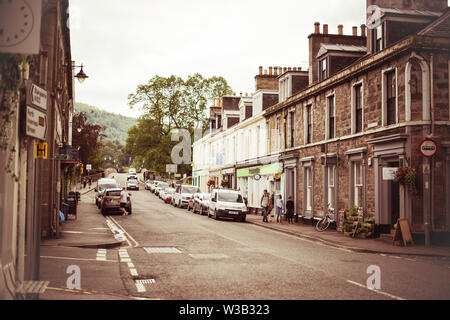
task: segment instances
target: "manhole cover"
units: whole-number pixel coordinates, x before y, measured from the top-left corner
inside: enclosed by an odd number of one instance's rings
[[[178,254],[182,253],[181,251],[176,248],[172,247],[147,247],[143,249],[149,254],[160,253],[167,253]]]

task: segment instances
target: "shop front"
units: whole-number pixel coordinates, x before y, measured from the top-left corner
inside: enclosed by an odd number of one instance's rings
[[[236,170],[236,175],[238,182],[238,188],[242,191],[243,195],[247,198],[249,210],[253,213],[261,209],[261,198],[265,189],[277,196],[281,194],[284,199],[283,173],[283,163],[278,162],[264,165],[241,168]]]

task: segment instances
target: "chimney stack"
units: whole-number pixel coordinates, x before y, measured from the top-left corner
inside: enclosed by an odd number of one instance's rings
[[[338,25],[338,35],[343,35],[343,25]]]
[[[357,27],[355,26],[354,25],[352,29],[353,33],[353,36],[357,36],[358,35],[357,32]]]
[[[323,34],[326,35],[328,34],[328,24],[324,24],[323,27]]]
[[[320,34],[320,23],[318,22],[316,22],[314,23],[315,27],[315,34]]]
[[[361,36],[364,37],[366,36],[366,27],[363,23],[361,26]]]

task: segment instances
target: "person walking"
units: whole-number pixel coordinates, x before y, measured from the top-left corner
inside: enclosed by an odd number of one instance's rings
[[[86,188],[86,184],[87,184],[86,178],[83,178],[83,188]]]
[[[268,193],[266,189],[265,188],[264,193],[261,199],[261,206],[263,209],[263,222],[268,222],[269,206],[270,198]]]
[[[281,195],[278,195],[278,197],[276,201],[276,207],[277,219],[277,223],[282,223],[282,216],[284,204]]]
[[[293,217],[295,208],[294,203],[291,196],[289,196],[287,201],[286,204],[286,211],[287,219],[289,224],[293,223]]]
[[[124,216],[127,215],[126,207],[128,195],[125,189],[125,187],[123,187],[120,196],[120,209],[123,213]]]

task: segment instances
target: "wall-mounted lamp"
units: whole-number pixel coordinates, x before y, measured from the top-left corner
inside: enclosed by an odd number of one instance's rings
[[[75,75],[75,79],[76,77],[81,85],[88,77],[84,72],[83,69],[83,64],[80,65],[82,66],[73,66],[73,69],[77,68],[81,68],[81,69],[77,75]]]

